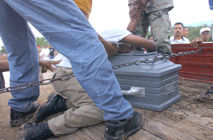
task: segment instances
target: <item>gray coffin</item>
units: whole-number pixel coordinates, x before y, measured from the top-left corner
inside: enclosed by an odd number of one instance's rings
[[[153,110],[157,111],[161,111],[165,109],[180,99],[181,95],[178,92],[178,83],[179,69],[181,69],[181,65],[174,63],[168,60],[160,60],[153,63],[143,63],[139,65],[135,65],[123,67],[113,70],[117,78],[123,92],[124,96],[133,106],[141,108]],[[109,58],[113,66],[115,65],[122,64],[130,62],[133,62],[137,60],[145,60],[143,59],[153,60],[154,57],[162,57],[162,55],[156,52],[152,53],[143,54],[143,52],[138,52],[134,51],[127,54],[119,54],[115,56]]]

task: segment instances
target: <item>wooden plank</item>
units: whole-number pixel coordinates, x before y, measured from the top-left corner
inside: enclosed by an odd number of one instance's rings
[[[197,140],[196,138],[190,135],[183,133],[180,131],[172,128],[166,124],[161,122],[157,120],[152,120],[150,121],[146,121],[144,126],[143,128],[149,132],[154,134],[162,139],[171,140]]]
[[[129,137],[128,139],[131,140],[163,140],[157,136],[154,135],[142,128],[142,129],[135,134]]]
[[[182,134],[184,134],[195,138],[196,139],[203,139],[208,140],[213,139],[213,132],[212,134],[213,129],[210,129],[206,127],[204,127],[201,125],[197,124],[197,121],[196,123],[189,121],[191,120],[185,119],[184,120],[175,122],[168,119],[163,118],[159,118],[155,120],[161,123],[166,125],[171,128],[175,131],[177,132],[178,131]]]

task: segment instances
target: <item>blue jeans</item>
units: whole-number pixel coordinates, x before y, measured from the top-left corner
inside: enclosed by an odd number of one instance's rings
[[[132,107],[127,100],[124,99],[121,93],[120,87],[115,77],[110,63],[105,50],[98,38],[96,32],[88,22],[84,15],[72,0],[2,0],[0,2],[0,30],[2,39],[9,54],[9,62],[11,73],[11,86],[26,82],[34,81],[38,80],[38,60],[33,37],[31,32],[26,23],[26,21],[30,22],[50,43],[55,49],[70,59],[74,72],[74,74],[79,82],[98,107],[104,112],[104,120],[121,120],[130,117],[133,113]],[[25,111],[29,109],[27,105],[37,99],[39,91],[37,86],[29,89],[12,92],[13,97],[9,102],[10,106],[20,111]]]

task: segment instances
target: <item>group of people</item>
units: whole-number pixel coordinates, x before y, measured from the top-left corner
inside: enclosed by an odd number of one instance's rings
[[[180,22],[176,22],[178,23],[175,23],[173,29],[174,34],[171,38],[170,36],[171,44],[187,44],[191,43],[194,46],[196,43],[207,42],[210,40],[211,34],[211,30],[210,28],[206,26],[200,29],[200,37],[196,38],[195,39],[191,41],[187,38],[188,34],[188,28],[183,25],[184,24]]]
[[[43,0],[32,1],[24,0],[4,0],[0,2],[0,33],[5,47],[8,53],[5,70],[10,70],[10,85],[14,86],[29,82],[33,82],[38,81],[39,77],[38,68],[39,64],[53,70],[52,65],[54,61],[48,61],[46,65],[40,62],[32,33],[27,24],[29,22],[40,31],[40,32],[59,53],[54,59],[56,67],[54,72],[53,79],[63,76],[74,74],[74,78],[69,79],[62,81],[55,81],[52,83],[56,92],[49,97],[48,101],[39,107],[39,103],[35,103],[39,95],[39,87],[35,86],[30,88],[11,92],[13,97],[7,102],[11,108],[10,113],[10,125],[15,128],[26,122],[36,111],[34,122],[25,124],[23,137],[27,140],[38,140],[72,133],[78,130],[79,128],[97,124],[104,121],[106,122],[106,126],[104,136],[106,140],[117,140],[124,139],[133,134],[141,128],[143,123],[143,116],[138,112],[133,110],[131,105],[122,95],[120,87],[114,74],[110,63],[107,57],[114,55],[118,52],[129,52],[133,47],[145,48],[151,51],[156,51],[160,53],[167,54],[171,54],[171,46],[169,38],[171,27],[168,13],[173,7],[173,0],[129,0],[130,18],[130,22],[126,30],[109,30],[101,33],[97,33],[88,22],[88,20],[92,7],[92,0],[43,1]],[[151,26],[154,41],[145,39],[149,26]],[[47,117],[58,112],[63,112],[62,114],[47,121],[44,121]]]
[[[184,24],[180,22],[176,22],[173,27],[173,35],[169,37],[171,42],[171,44],[192,44],[190,45],[195,46],[199,43],[206,42],[210,41],[211,35],[211,29],[207,26],[205,26],[201,28],[199,34],[200,32],[200,37],[198,37],[191,41],[187,38],[188,36],[188,28],[183,25]],[[154,40],[153,36],[152,34],[148,36],[149,41],[150,40]]]
[[[198,45],[198,43],[207,42],[210,40],[211,36],[211,30],[210,28],[206,26],[200,29],[200,37],[196,38],[195,39],[191,41],[187,38],[188,34],[188,28],[186,27],[184,27],[183,23],[179,22],[177,22],[176,24],[175,22],[173,29],[174,35],[170,38],[171,42],[171,44],[190,44],[194,47],[197,47]],[[213,102],[213,87],[210,87],[205,93],[198,96],[197,99],[202,102],[207,102],[205,103]]]

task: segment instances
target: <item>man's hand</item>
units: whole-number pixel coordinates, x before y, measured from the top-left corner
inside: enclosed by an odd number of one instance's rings
[[[117,52],[122,53],[128,53],[132,51],[132,46],[129,44],[123,44],[119,45],[120,47],[119,46],[119,51]]]
[[[54,71],[55,69],[54,65],[58,64],[62,61],[61,60],[57,61],[47,60],[39,60],[39,64],[43,67],[51,71]]]
[[[104,47],[109,57],[110,56],[116,55],[119,49],[117,46],[110,43],[106,43],[108,44],[104,44]]]
[[[108,55],[108,56],[112,56],[116,54],[117,54],[118,50],[118,47],[105,40],[105,39],[98,34],[99,39],[104,46],[105,49]]]
[[[171,51],[167,46],[161,45],[162,46],[158,46],[157,51],[157,52],[162,54],[165,55],[166,54],[167,55],[171,55],[172,52]]]
[[[203,42],[202,39],[198,38],[197,38],[193,40],[192,40],[190,44],[192,46],[196,48],[198,47],[198,44]]]

